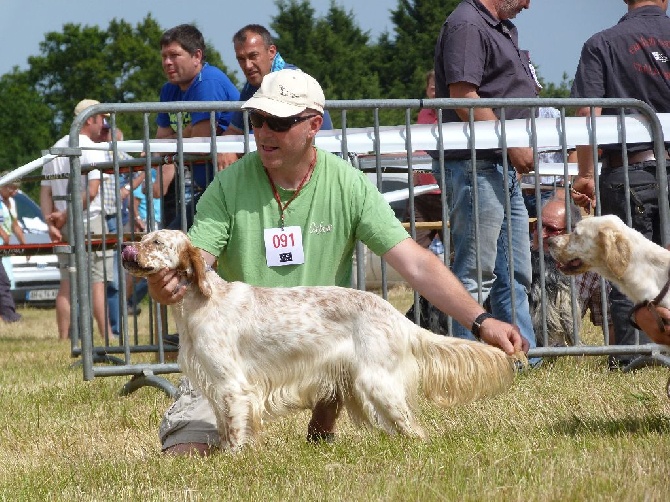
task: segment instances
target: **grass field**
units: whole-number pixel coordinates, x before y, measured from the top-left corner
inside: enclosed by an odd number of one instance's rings
[[[670,374],[669,368],[647,368],[631,374],[609,371],[604,357],[561,358],[520,374],[511,390],[501,397],[446,411],[422,402],[419,416],[430,438],[426,441],[384,436],[378,431],[354,429],[346,417],[341,422],[336,443],[312,447],[304,439],[308,417],[306,412],[268,425],[260,443],[235,455],[223,453],[205,459],[166,457],[159,452],[157,427],[170,399],[156,388],[144,387],[129,396],[120,398],[119,391],[128,378],[106,377],[84,383],[81,368],[70,356],[69,344],[58,343],[53,310],[22,310],[25,319],[18,325],[0,324],[0,403],[0,499],[11,501],[69,500],[94,501],[112,500],[171,501],[212,500],[424,501],[465,500],[535,501],[630,500],[665,501],[670,495],[670,403],[664,388]],[[406,308],[407,298],[399,299],[399,308]],[[168,377],[176,384],[177,374]]]

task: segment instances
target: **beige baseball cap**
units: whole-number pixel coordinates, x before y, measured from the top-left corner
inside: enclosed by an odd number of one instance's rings
[[[81,113],[88,108],[92,106],[100,104],[100,102],[96,100],[92,99],[83,99],[75,106],[74,113],[75,117]],[[103,116],[109,116],[109,113],[104,113]]]
[[[252,97],[242,105],[242,108],[259,110],[271,115],[279,117],[287,117],[296,115],[308,108],[315,110],[323,114],[325,102],[325,96],[319,83],[311,76],[297,69],[283,69],[269,74],[264,77],[260,87]]]

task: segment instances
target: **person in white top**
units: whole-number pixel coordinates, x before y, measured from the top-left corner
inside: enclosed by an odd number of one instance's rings
[[[22,228],[19,224],[14,196],[18,190],[19,183],[16,181],[0,187],[0,244],[9,244],[11,235],[15,235],[20,244],[26,243]],[[13,278],[11,256],[7,255],[0,258],[0,320],[6,322],[16,322],[21,320],[22,316],[16,312],[16,307],[11,292],[11,288],[13,285]],[[1,178],[10,171],[0,173]]]
[[[40,196],[40,205],[52,242],[65,242],[68,235],[67,224],[67,202],[59,198],[69,194],[68,179],[55,177],[70,172],[70,162],[68,157],[58,157],[43,166]],[[81,194],[84,211],[84,225],[93,234],[101,234],[105,222],[101,215],[100,171],[92,170],[86,175],[82,175],[81,185],[83,190]],[[91,252],[88,258],[88,265],[91,269],[93,314],[101,334],[112,333],[105,312],[105,259],[101,252]],[[56,299],[56,313],[60,341],[69,339],[70,317],[70,287],[67,255],[59,255],[59,261],[61,276],[60,288]],[[96,150],[87,150],[100,135],[104,118],[101,113],[88,118],[82,128],[79,138],[79,144],[82,148],[81,167],[91,164],[105,162],[106,156],[104,151]],[[76,104],[74,115],[78,115],[91,106],[99,104],[97,100],[85,99]],[[67,147],[69,143],[69,134],[55,143],[54,147]],[[107,266],[108,276],[112,273],[111,263]]]

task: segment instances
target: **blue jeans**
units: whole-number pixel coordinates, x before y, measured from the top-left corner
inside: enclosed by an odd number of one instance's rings
[[[527,339],[531,348],[536,347],[536,339],[530,315],[528,296],[532,276],[528,230],[528,214],[514,168],[508,169],[508,183],[505,189],[502,164],[490,160],[476,162],[476,168],[479,209],[479,227],[475,225],[473,181],[473,174],[470,160],[445,162],[445,189],[449,195],[451,210],[450,219],[454,253],[452,270],[475,300],[483,303],[489,295],[492,313],[496,318],[518,326],[522,335]],[[453,322],[453,336],[468,339],[475,339],[469,328]],[[508,243],[508,222],[504,203],[509,193],[511,211],[512,249]],[[481,299],[477,273],[477,235],[482,279],[481,286]],[[509,259],[514,265],[514,275],[510,278]],[[515,295],[514,306],[511,294],[513,288]],[[434,174],[439,175],[436,171],[434,162]],[[515,319],[512,313],[515,306]]]
[[[137,306],[144,298],[148,293],[148,281],[144,278],[137,278],[135,283],[134,290],[132,294],[128,300],[128,306],[133,308]]]
[[[188,231],[193,224],[197,203],[203,192],[198,192],[193,194],[191,198],[186,203],[186,225],[184,228],[182,221],[182,215],[181,208],[177,207],[176,215],[173,220],[167,223],[165,228],[172,230],[184,230]]]
[[[108,315],[111,329],[113,334],[119,334],[120,330],[119,301],[119,278],[118,274],[119,258],[119,253],[117,249],[114,252],[114,263],[113,270],[108,272],[112,277],[107,283],[106,290],[108,311]],[[115,215],[106,217],[108,233],[117,236],[117,219]]]
[[[0,325],[3,321],[7,323],[21,321],[22,316],[16,312],[15,302],[14,302],[10,287],[10,281],[1,259],[0,260]]]

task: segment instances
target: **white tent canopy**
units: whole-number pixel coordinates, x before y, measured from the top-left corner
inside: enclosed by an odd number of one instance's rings
[[[409,151],[438,149],[439,129],[437,125],[413,125],[408,128],[404,126],[387,126],[379,128],[379,138],[375,137],[375,128],[356,128],[341,130],[320,131],[316,137],[316,145],[322,149],[334,152],[342,152],[345,144],[349,153],[367,153],[376,151],[377,147],[382,154]],[[534,119],[538,151],[561,150],[564,143],[567,148],[590,143],[590,117],[565,117],[565,132],[561,131],[561,118]],[[474,123],[474,138],[477,149],[502,149],[501,121],[481,121]],[[532,147],[532,124],[530,118],[505,121],[506,143],[508,147]],[[464,123],[446,123],[442,125],[443,145],[445,150],[469,149],[469,125]],[[596,118],[597,144],[621,143],[623,127],[618,116],[601,116]],[[648,121],[640,115],[625,116],[626,143],[652,142],[652,133]],[[51,153],[16,169],[0,180],[0,186],[30,173],[55,157]],[[216,136],[216,148],[219,153],[233,152],[240,153],[244,151],[244,136]],[[211,149],[211,140],[207,138],[184,138],[182,142],[184,154],[209,153]],[[164,154],[176,154],[178,149],[177,139],[154,139],[149,141],[149,151]],[[145,142],[141,140],[127,140],[117,142],[117,150],[136,154],[145,151]],[[543,174],[563,175],[563,165],[559,164],[539,170]],[[670,113],[658,114],[664,131],[670,131]],[[99,143],[85,148],[103,150],[112,150],[112,143]],[[249,135],[249,147],[252,151],[256,149],[253,135]]]

